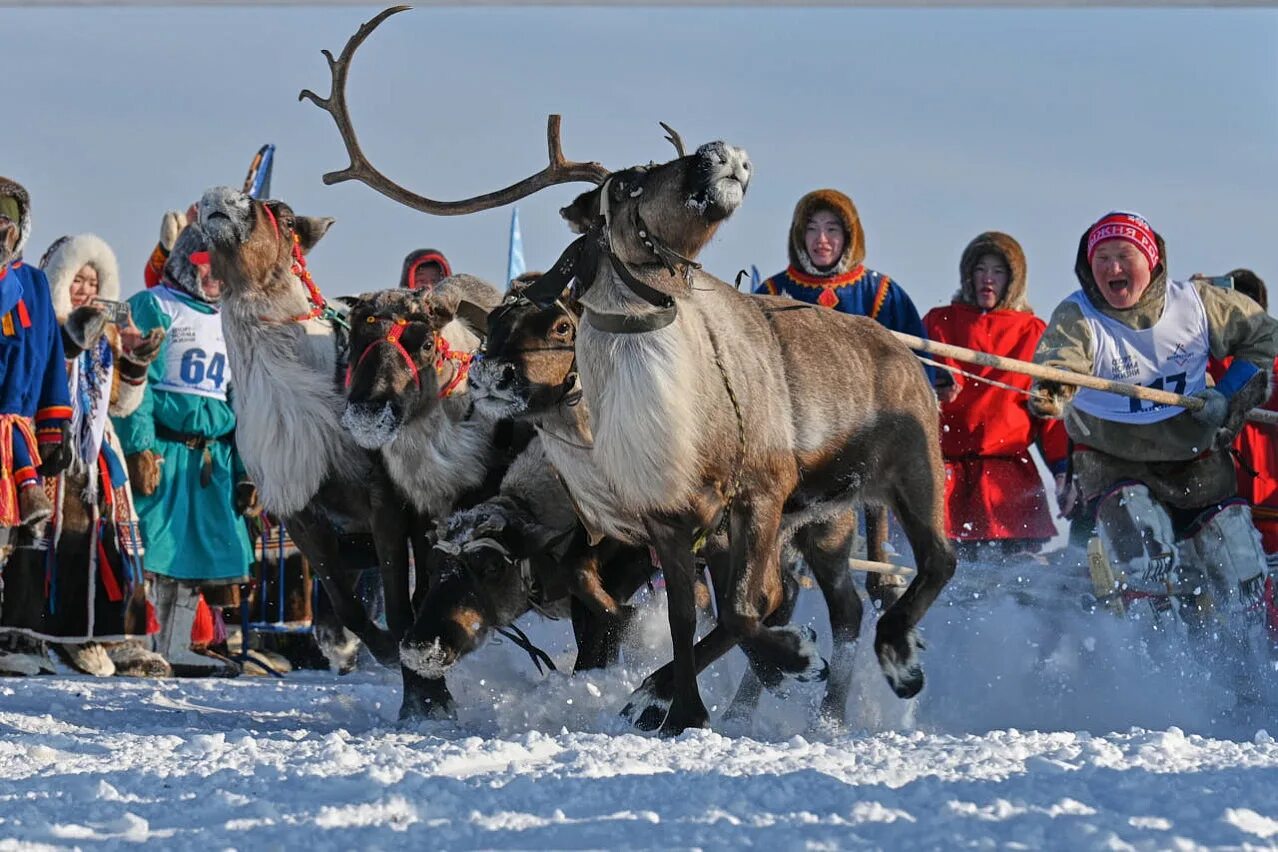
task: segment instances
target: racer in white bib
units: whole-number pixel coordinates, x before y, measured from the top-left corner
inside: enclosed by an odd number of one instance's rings
[[[153,291],[159,307],[171,320],[165,353],[163,378],[153,383],[153,387],[171,392],[197,395],[226,401],[231,378],[220,314],[199,311],[167,286],[157,286]]]
[[[1168,595],[1168,588],[1205,591],[1216,614],[1210,619],[1199,596],[1185,592],[1177,598],[1178,612],[1208,656],[1227,670],[1242,702],[1256,697],[1261,684],[1259,655],[1267,654],[1264,554],[1246,502],[1237,498],[1234,464],[1227,450],[1251,409],[1265,400],[1278,343],[1278,323],[1247,297],[1204,281],[1174,282],[1166,274],[1166,245],[1143,218],[1119,211],[1105,215],[1082,235],[1075,266],[1081,289],[1058,305],[1035,353],[1035,363],[1198,397],[1205,403],[1197,412],[1039,380],[1029,406],[1036,415],[1063,418],[1073,446],[1071,465],[1083,511],[1092,514],[1112,568],[1127,584],[1114,594],[1141,592]],[[1215,387],[1206,386],[1208,357],[1233,360]]]

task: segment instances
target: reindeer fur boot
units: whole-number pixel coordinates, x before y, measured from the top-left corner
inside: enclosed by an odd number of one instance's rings
[[[160,654],[148,649],[143,641],[130,639],[123,642],[111,643],[104,646],[108,655],[114,664],[116,676],[131,677],[149,677],[164,678],[173,676],[173,671],[170,665]]]
[[[79,672],[97,677],[109,677],[115,674],[115,665],[100,642],[86,642],[78,644],[56,643],[52,645],[53,650],[64,663]]]
[[[29,530],[33,538],[40,538],[43,534],[45,525],[52,516],[53,512],[53,506],[44,489],[37,480],[20,487],[18,495],[19,511],[21,524]]]
[[[0,633],[0,676],[33,676],[43,674],[53,674],[55,670],[47,654],[45,643],[21,633],[13,632]]]

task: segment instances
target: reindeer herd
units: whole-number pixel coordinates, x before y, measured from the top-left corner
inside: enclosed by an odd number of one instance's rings
[[[560,151],[558,116],[548,122],[549,165],[512,187],[463,201],[436,201],[404,190],[373,168],[361,151],[346,108],[345,81],[355,50],[397,6],[360,27],[337,60],[327,53],[334,86],[329,97],[301,93],[333,116],[352,162],[348,169],[325,176],[326,183],[355,179],[422,212],[452,216],[500,206],[550,186],[578,181],[595,185],[560,212],[577,236],[551,270],[503,295],[476,277],[455,274],[430,293],[382,290],[333,306],[311,280],[305,257],[333,223],[225,188],[211,189],[200,201],[200,221],[210,237],[213,272],[224,282],[223,322],[236,383],[237,443],[266,509],[282,517],[321,580],[339,619],[383,664],[400,666],[405,686],[400,718],[447,717],[456,711],[445,681],[454,663],[530,610],[571,617],[581,670],[611,664],[634,611],[626,601],[659,570],[665,577],[674,660],[647,677],[621,712],[639,728],[670,734],[709,723],[697,684],[698,673],[739,644],[750,664],[730,713],[748,716],[763,687],[778,688],[786,678],[827,681],[822,713],[835,723],[843,720],[863,610],[849,567],[859,502],[882,504],[894,511],[913,550],[918,573],[879,618],[873,647],[895,694],[911,698],[924,686],[916,625],[953,574],[956,561],[944,535],[937,401],[915,356],[875,322],[781,299],[747,296],[702,270],[695,257],[742,202],[752,173],[745,151],[719,141],[702,146],[673,160],[610,172],[596,163],[568,163]],[[787,542],[804,557],[828,605],[833,637],[831,660],[822,660],[811,629],[789,625],[796,585],[781,563]],[[352,567],[374,559],[382,570],[388,630],[373,624],[354,592]],[[711,574],[718,623],[697,641],[695,585],[702,565]]]

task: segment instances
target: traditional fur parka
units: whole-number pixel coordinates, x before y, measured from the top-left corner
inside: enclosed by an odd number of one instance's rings
[[[959,390],[956,398],[941,405],[941,443],[947,469],[947,535],[961,541],[1013,540],[1044,541],[1056,534],[1047,497],[1037,469],[1029,455],[1029,448],[1036,443],[1053,472],[1064,472],[1068,442],[1060,422],[1033,417],[1025,407],[1026,396],[977,380],[951,374]],[[1001,232],[985,232],[965,248],[960,263],[960,286],[950,305],[933,309],[923,318],[929,339],[1021,360],[1031,359],[1046,323],[1034,315],[1026,300],[1027,268],[1023,251],[1015,239]],[[1008,285],[995,307],[986,311],[978,306],[973,280],[975,266],[986,253],[1001,257],[1009,270]],[[1028,390],[1032,380],[1025,375],[938,358],[940,362],[992,381]]]
[[[72,425],[68,437],[71,466],[62,474],[43,483],[54,507],[54,516],[39,549],[19,549],[8,567],[5,580],[8,594],[29,601],[21,613],[6,610],[4,623],[46,640],[75,643],[91,640],[117,640],[146,632],[145,600],[142,588],[142,545],[122,451],[109,417],[132,414],[141,401],[147,366],[155,356],[163,334],[146,339],[132,354],[123,352],[118,327],[107,322],[103,311],[90,305],[72,308],[71,283],[81,268],[89,266],[98,274],[98,298],[117,301],[120,294],[118,264],[110,247],[97,236],[86,234],[60,238],[50,247],[41,261],[62,333],[72,409]],[[131,624],[126,624],[131,599],[136,603]]]

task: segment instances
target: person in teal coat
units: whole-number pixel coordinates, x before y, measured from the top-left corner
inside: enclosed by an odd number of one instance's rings
[[[220,283],[210,275],[206,238],[198,225],[189,225],[177,239],[159,286],[136,294],[129,300],[134,324],[143,335],[158,327],[167,333],[159,355],[150,367],[143,401],[134,414],[116,421],[117,432],[126,456],[147,555],[147,570],[157,575],[155,602],[161,629],[156,644],[177,673],[201,674],[213,666],[210,658],[190,651],[190,634],[199,600],[200,588],[245,582],[253,552],[236,502],[237,487],[246,479],[234,445],[235,416],[228,397],[231,380],[219,313]]]

